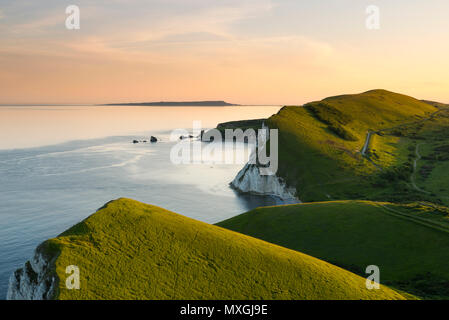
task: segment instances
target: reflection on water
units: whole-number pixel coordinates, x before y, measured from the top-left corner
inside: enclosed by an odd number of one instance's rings
[[[0,106],[0,149],[25,148],[57,144],[67,141],[99,138],[122,135],[148,135],[156,131],[179,129],[186,129],[191,130],[193,121],[200,120],[204,128],[214,128],[218,123],[235,120],[265,118],[277,112],[280,107],[266,106],[201,107],[148,107],[126,106],[70,106],[14,107]]]
[[[205,222],[214,223],[231,217],[259,206],[280,204],[275,198],[236,194],[228,185],[241,168],[243,164],[214,164],[174,165],[169,160],[170,151],[174,143],[169,141],[169,131],[164,128],[189,128],[193,120],[202,120],[206,127],[213,127],[219,122],[244,118],[264,118],[274,113],[280,108],[266,107],[246,107],[240,116],[236,108],[171,108],[157,111],[153,108],[134,107],[104,108],[89,107],[69,108],[56,107],[11,109],[0,107],[0,148],[22,147],[32,145],[40,147],[24,149],[0,150],[0,241],[3,250],[0,259],[0,298],[5,298],[8,279],[13,270],[30,257],[35,247],[44,240],[57,235],[69,227],[85,218],[111,199],[125,197],[156,205]],[[154,135],[161,139],[159,143],[133,144],[132,139]],[[74,138],[87,140],[76,140],[48,146],[51,142],[68,140]],[[245,148],[242,144],[237,146],[237,150]]]

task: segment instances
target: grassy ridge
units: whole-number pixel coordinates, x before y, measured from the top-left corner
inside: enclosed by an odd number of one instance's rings
[[[220,226],[314,256],[360,274],[364,274],[365,267],[372,264],[379,266],[381,274],[381,282],[423,297],[440,298],[449,298],[449,270],[446,265],[449,260],[449,219],[446,211],[436,212],[411,205],[402,205],[364,201],[335,201],[327,202],[260,208],[219,223]]]
[[[449,206],[449,144],[447,140],[449,133],[449,106],[440,104],[441,108],[437,115],[428,121],[403,128],[395,132],[401,136],[401,139],[410,141],[410,158],[415,159],[417,164],[415,176],[415,181],[418,188],[423,191],[420,193],[425,195],[429,198],[433,199],[433,202],[440,203]]]
[[[60,281],[57,299],[402,299],[401,295],[383,286],[378,290],[366,290],[364,278],[307,255],[211,225],[196,221],[157,207],[126,199],[120,199],[109,203],[94,214],[57,237],[47,242],[48,254],[60,254],[56,260],[56,272]],[[69,265],[76,265],[80,268],[81,290],[69,290],[65,288],[65,268]]]
[[[424,119],[437,110],[436,107],[410,97],[382,90],[374,90],[362,94],[338,96],[307,104],[303,107],[289,106],[282,108],[278,113],[267,120],[268,127],[279,129],[279,175],[285,179],[289,185],[296,187],[300,199],[304,201],[320,201],[334,199],[381,198],[381,194],[387,194],[397,189],[393,187],[389,190],[383,186],[381,191],[373,185],[374,181],[366,178],[378,175],[380,170],[403,166],[406,161],[406,153],[399,137],[392,135],[374,135],[370,147],[369,160],[362,156],[360,152],[364,144],[367,132],[396,126],[407,121],[418,121]]]

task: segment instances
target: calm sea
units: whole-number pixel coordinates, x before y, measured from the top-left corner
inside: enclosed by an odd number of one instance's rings
[[[176,143],[169,138],[173,129],[192,130],[193,121],[201,121],[204,128],[214,128],[218,123],[233,120],[265,118],[279,111],[280,106],[200,107],[112,107],[90,106],[55,106],[15,107],[1,106],[0,114],[0,299],[5,299],[9,276],[31,256],[35,247],[44,240],[57,235],[69,227],[85,218],[111,199],[125,197],[160,206],[184,215],[209,223],[214,223],[260,206],[278,204],[279,200],[267,197],[237,195],[228,185],[243,165],[207,163],[175,165],[170,160],[170,152]],[[135,139],[148,139],[152,134],[160,140],[156,143],[131,143]],[[248,147],[242,144],[235,146],[236,153]],[[206,144],[196,141],[197,150]]]

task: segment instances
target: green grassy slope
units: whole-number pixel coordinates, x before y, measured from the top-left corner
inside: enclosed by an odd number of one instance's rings
[[[365,279],[347,271],[307,255],[218,227],[190,219],[161,208],[126,199],[120,199],[109,203],[97,212],[54,239],[49,240],[43,247],[47,254],[59,254],[55,264],[59,282],[58,299],[402,299],[401,295],[383,286],[378,290],[366,290]],[[80,268],[81,287],[78,291],[65,289],[65,268],[69,265],[76,265]]]
[[[262,125],[266,120],[267,119],[252,119],[250,120],[231,121],[229,122],[219,123],[215,129],[217,129],[221,134],[223,139],[227,138],[226,137],[226,130],[228,129],[233,130],[240,129],[243,131],[250,129],[254,129],[256,134],[257,133],[257,129],[261,129]],[[238,137],[244,139],[244,137],[239,135],[238,136]]]
[[[412,125],[402,127],[395,132],[400,135],[402,141],[408,141],[409,145],[409,156],[413,162],[416,160],[416,171],[413,176],[415,185],[413,188],[418,190],[420,194],[425,196],[434,202],[449,206],[449,144],[448,140],[449,132],[449,105],[440,104],[440,111],[428,121]]]
[[[226,129],[233,129],[231,130],[240,129],[244,130],[249,129],[254,129],[256,130],[262,127],[263,122],[267,120],[265,119],[251,119],[253,120],[248,120],[232,121],[218,124],[216,129],[217,129],[224,135]]]
[[[364,201],[335,201],[327,202],[260,208],[219,223],[220,226],[292,249],[297,250],[335,264],[359,274],[364,274],[366,266],[373,264],[380,267],[381,282],[423,297],[440,298],[449,298],[449,271],[448,267],[449,255],[449,218],[443,208],[437,212],[415,205],[396,205],[389,203],[379,203]]]
[[[289,185],[296,187],[300,199],[304,201],[320,201],[332,199],[377,199],[398,189],[390,183],[390,188],[386,186],[376,187],[377,179],[381,172],[391,172],[400,176],[405,171],[411,171],[407,150],[408,144],[401,143],[401,138],[391,134],[373,135],[367,157],[362,156],[361,152],[368,131],[379,131],[386,128],[391,128],[407,122],[421,121],[437,111],[436,107],[413,98],[383,90],[373,90],[362,94],[338,96],[307,104],[302,107],[288,106],[281,109],[278,113],[267,120],[268,127],[279,129],[279,175],[285,179]]]

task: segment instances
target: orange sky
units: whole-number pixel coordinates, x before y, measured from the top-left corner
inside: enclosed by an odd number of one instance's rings
[[[377,88],[382,88],[423,98],[449,102],[449,44],[448,40],[449,22],[446,15],[449,11],[447,0],[411,1],[370,1],[328,0],[312,3],[288,0],[278,1],[261,0],[237,1],[194,0],[124,1],[78,1],[81,14],[81,30],[66,30],[65,25],[65,6],[59,2],[47,0],[36,2],[21,3],[5,0],[0,10],[0,104],[27,103],[100,103],[133,101],[188,100],[222,100],[244,104],[298,104],[342,93],[355,93]],[[374,3],[380,7],[381,30],[369,30],[365,28],[366,6]]]

